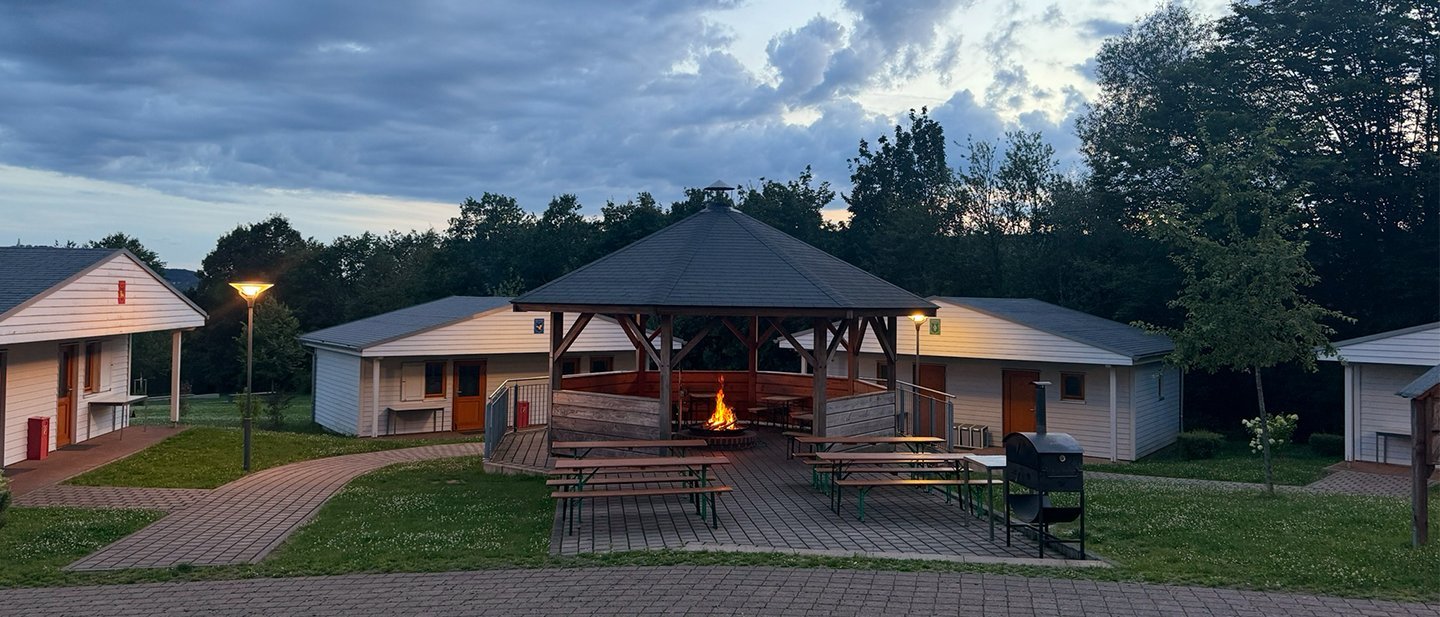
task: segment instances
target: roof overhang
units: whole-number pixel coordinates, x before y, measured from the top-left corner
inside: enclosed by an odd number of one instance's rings
[[[935,317],[939,306],[927,302],[928,306],[885,308],[772,307],[709,306],[603,305],[520,303],[513,303],[513,310],[517,312],[559,312],[632,315],[636,314],[651,315],[684,315],[754,317],[772,317],[776,318],[799,317],[846,319],[862,317],[897,317],[918,314]]]

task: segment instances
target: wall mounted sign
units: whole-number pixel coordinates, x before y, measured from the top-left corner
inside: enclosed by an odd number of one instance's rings
[[[533,334],[545,334],[545,318],[535,318],[533,322]]]
[[[126,304],[126,280],[119,280],[117,283],[117,303],[121,305]]]
[[[929,328],[929,335],[941,335],[941,319],[933,317],[928,320]]]

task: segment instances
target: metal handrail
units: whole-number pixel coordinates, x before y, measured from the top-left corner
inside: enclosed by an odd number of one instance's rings
[[[945,392],[932,389],[901,380],[896,380],[897,385],[917,391],[923,391],[936,394],[945,399],[953,399],[957,396]]]

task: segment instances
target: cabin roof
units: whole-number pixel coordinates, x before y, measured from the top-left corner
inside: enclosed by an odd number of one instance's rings
[[[36,297],[120,252],[120,249],[15,246],[11,247],[0,247],[0,316],[5,314]]]
[[[507,297],[487,297],[453,296],[306,333],[299,338],[305,343],[346,348],[359,350],[465,320],[507,305],[511,299]]]
[[[1408,399],[1420,398],[1428,392],[1440,385],[1440,365],[1436,365],[1428,370],[1423,374],[1398,392],[1397,395]]]
[[[727,206],[710,205],[699,212],[513,300],[516,310],[550,310],[590,312],[687,313],[771,315],[817,315],[934,313],[937,306],[916,295]]]
[[[1168,354],[1175,348],[1169,337],[1108,319],[1030,298],[1002,298],[936,297],[939,300],[967,308],[1034,329],[1128,357],[1134,360]]]

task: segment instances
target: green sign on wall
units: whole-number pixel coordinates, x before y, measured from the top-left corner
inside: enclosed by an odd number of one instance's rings
[[[941,319],[933,317],[928,320],[929,326],[929,335],[941,335]]]

